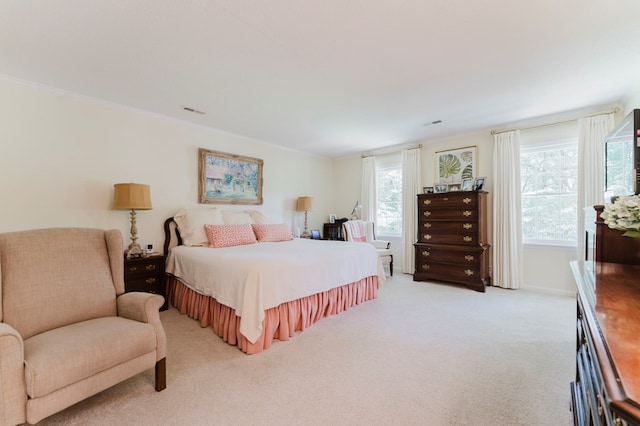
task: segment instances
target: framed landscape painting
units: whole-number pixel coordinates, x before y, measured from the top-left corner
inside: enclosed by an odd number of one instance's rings
[[[262,192],[263,176],[262,178],[263,160],[259,159],[199,148],[199,178],[198,182],[199,190],[199,202],[209,204],[213,203],[226,204],[253,204],[258,205],[263,203]]]
[[[455,183],[462,182],[466,179],[475,177],[476,168],[477,146],[470,146],[451,150],[435,152],[435,167],[436,175],[435,180],[440,183]]]

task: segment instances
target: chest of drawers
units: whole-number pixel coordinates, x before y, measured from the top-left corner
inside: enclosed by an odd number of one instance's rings
[[[414,281],[439,280],[463,284],[472,289],[483,292],[489,283],[489,264],[486,223],[486,192],[465,192],[456,192],[418,195],[418,220],[417,241],[415,245],[415,266]]]
[[[147,292],[161,295],[165,298],[165,302],[160,310],[166,310],[168,306],[165,293],[164,273],[165,257],[159,254],[144,257],[129,259],[125,259],[124,266],[124,270],[125,292]]]

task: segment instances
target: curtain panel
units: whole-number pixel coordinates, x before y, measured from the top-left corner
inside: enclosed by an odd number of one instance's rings
[[[577,229],[577,259],[585,260],[585,208],[590,208],[594,205],[604,204],[604,139],[612,130],[614,126],[614,113],[600,115],[578,119],[578,160]]]
[[[421,176],[420,158],[421,151],[419,148],[402,150],[402,160],[403,180],[402,184],[403,198],[402,202],[403,226],[403,259],[402,272],[405,273],[413,274],[415,269],[415,257],[413,253],[414,248],[413,245],[416,240],[417,230],[417,196],[420,192]]]
[[[494,134],[493,171],[493,238],[492,285],[512,289],[517,289],[523,286],[524,277],[523,268],[521,213],[520,145],[520,130]]]
[[[361,203],[362,207],[361,212],[361,219],[365,221],[376,222],[376,205],[377,201],[376,192],[376,165],[374,156],[370,156],[362,159],[362,175],[361,198]]]

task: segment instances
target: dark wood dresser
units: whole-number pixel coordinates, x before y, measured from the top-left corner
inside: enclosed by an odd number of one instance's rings
[[[623,237],[623,231],[610,228],[604,222],[600,216],[604,209],[604,205],[595,205],[592,209],[588,208],[585,212],[585,220],[591,223],[585,223],[586,237],[586,250],[585,259],[616,263],[635,264],[640,265],[640,238]]]
[[[166,300],[160,310],[166,310],[168,307],[165,292],[164,269],[165,265],[165,256],[160,254],[153,254],[149,256],[129,259],[125,259],[124,264],[124,270],[125,292],[147,292],[162,295]]]
[[[571,265],[577,287],[577,342],[576,379],[571,384],[572,401],[571,406],[575,425],[640,425],[640,265],[592,261],[573,261]]]
[[[414,281],[438,280],[463,284],[472,289],[483,292],[489,283],[489,264],[486,221],[486,204],[487,192],[462,191],[445,193],[417,194],[418,219],[417,242],[414,246],[415,252],[415,272],[413,276]]]

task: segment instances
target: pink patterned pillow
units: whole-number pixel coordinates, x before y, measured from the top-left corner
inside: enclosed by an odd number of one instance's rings
[[[209,247],[228,247],[242,245],[253,244],[257,242],[255,235],[252,228],[251,224],[227,225],[216,225],[206,224],[205,229],[209,243]]]
[[[253,224],[253,230],[259,242],[271,242],[288,241],[293,239],[293,235],[286,224],[282,223],[283,224]]]

